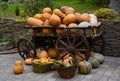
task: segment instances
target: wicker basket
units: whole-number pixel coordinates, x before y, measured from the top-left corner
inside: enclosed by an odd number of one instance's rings
[[[76,66],[74,65],[75,66],[65,67],[55,67],[56,71],[57,71],[61,78],[68,79],[73,78],[75,74],[76,70]]]
[[[32,62],[33,72],[38,73],[45,73],[50,71],[51,70],[51,66],[54,64],[50,63],[48,64],[44,64],[36,63]]]

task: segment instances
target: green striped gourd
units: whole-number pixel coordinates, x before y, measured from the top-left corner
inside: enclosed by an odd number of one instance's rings
[[[97,53],[90,54],[92,55],[90,56],[95,58],[100,62],[98,63],[103,64],[104,60],[104,56],[102,54],[98,53]]]
[[[92,67],[91,63],[86,61],[81,61],[83,62],[79,62],[78,65],[78,70],[80,74],[89,74],[91,72],[92,68]]]
[[[92,57],[90,57],[88,61],[91,63],[93,69],[98,68],[100,63],[99,62],[96,58]]]

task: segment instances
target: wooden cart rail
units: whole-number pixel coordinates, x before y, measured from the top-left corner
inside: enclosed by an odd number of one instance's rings
[[[64,30],[69,31],[72,29],[77,29],[77,32],[79,32],[83,34],[84,36],[95,36],[100,33],[100,24],[99,26],[95,26],[83,27],[65,27],[55,26],[57,27],[49,26],[33,26],[27,25],[23,28],[28,29],[33,29],[34,34],[35,36],[35,30],[39,30],[45,28],[52,29],[53,31],[57,29],[64,29],[62,30],[66,29]],[[89,31],[92,33],[89,35],[87,34],[88,30]],[[57,35],[55,32],[54,35]]]

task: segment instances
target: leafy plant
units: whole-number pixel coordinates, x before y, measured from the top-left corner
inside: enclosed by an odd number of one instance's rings
[[[96,14],[97,18],[102,19],[112,19],[116,17],[116,13],[111,9],[107,8],[101,8],[95,12],[95,16]]]
[[[39,13],[43,11],[41,10],[45,7],[52,7],[52,0],[31,0],[29,1],[24,4],[25,14],[28,16],[32,16],[36,14],[37,13]]]

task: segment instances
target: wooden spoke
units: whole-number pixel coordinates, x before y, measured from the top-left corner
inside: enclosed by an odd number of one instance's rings
[[[81,41],[74,46],[76,49],[76,47],[81,45],[84,41]]]
[[[68,47],[68,46],[64,41],[60,40],[60,43],[65,46]]]

